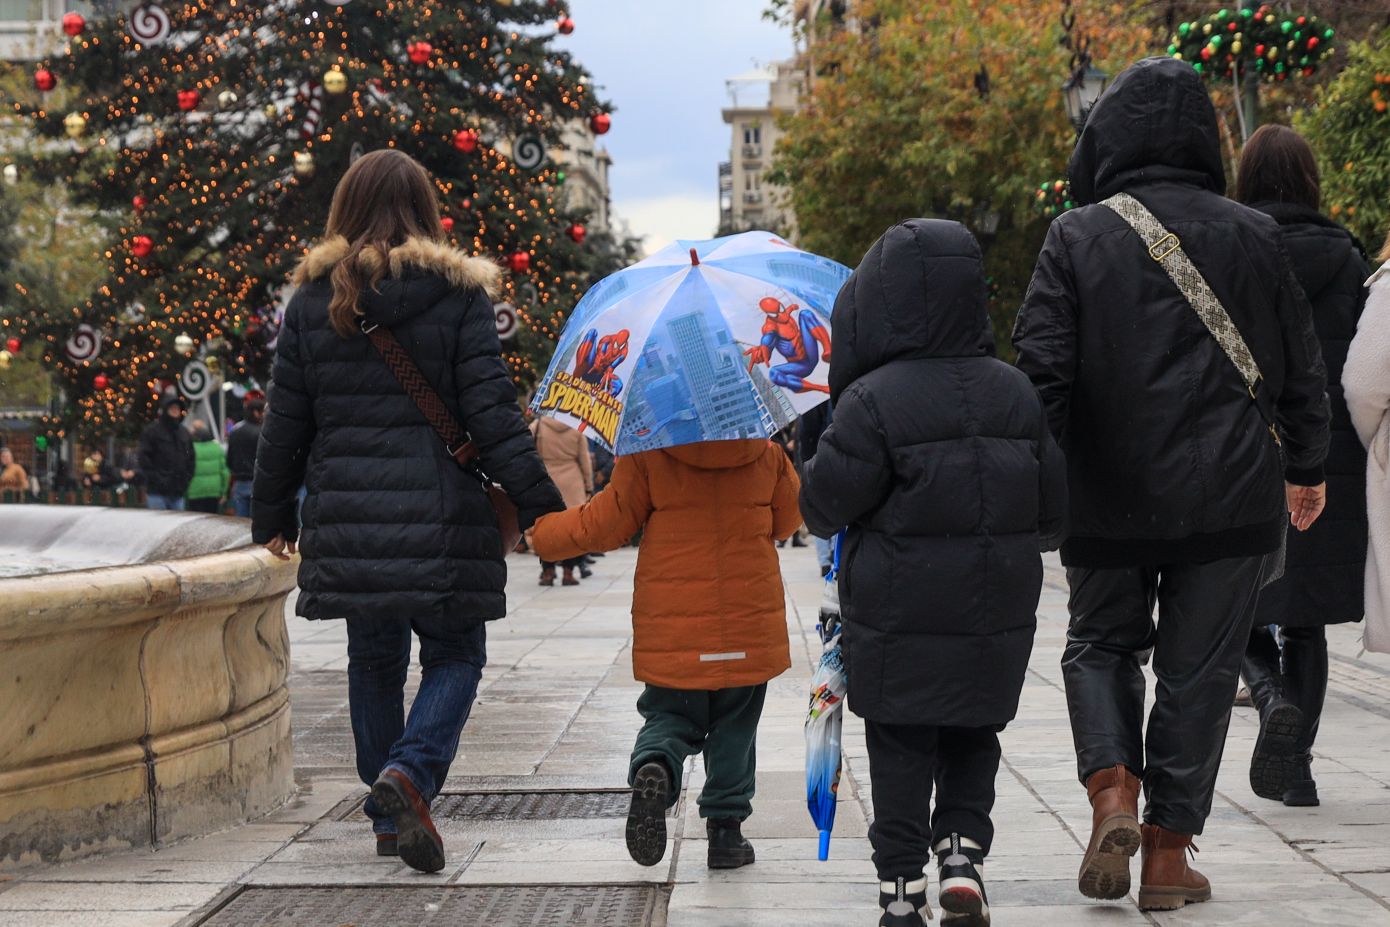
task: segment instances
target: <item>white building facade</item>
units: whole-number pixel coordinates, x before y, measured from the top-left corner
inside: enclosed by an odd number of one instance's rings
[[[767,177],[781,132],[777,123],[779,116],[796,110],[806,73],[796,61],[774,63],[768,70],[729,80],[731,106],[722,110],[723,120],[731,129],[730,159],[719,167],[720,201],[720,229],[723,234],[754,229],[768,229],[795,237],[795,217],[787,201],[787,191],[768,182]]]

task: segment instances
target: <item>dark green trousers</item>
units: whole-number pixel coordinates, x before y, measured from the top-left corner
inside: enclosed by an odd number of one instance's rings
[[[645,721],[634,746],[629,774],[630,785],[638,768],[647,762],[662,761],[673,777],[672,805],[678,798],[684,761],[691,755],[703,753],[707,779],[698,800],[701,818],[747,818],[751,813],[751,802],[755,789],[755,740],[768,686],[762,685],[714,690],[679,690],[647,685],[636,706]]]

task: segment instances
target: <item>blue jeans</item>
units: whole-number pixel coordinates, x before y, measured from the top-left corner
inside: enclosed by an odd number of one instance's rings
[[[235,513],[237,517],[246,518],[251,518],[252,482],[239,480],[232,486],[231,498]]]
[[[829,568],[833,566],[833,539],[826,539],[815,537],[815,543],[819,564],[823,568]]]
[[[469,628],[456,618],[400,619],[384,616],[376,619],[348,619],[348,671],[350,714],[356,750],[356,765],[361,780],[370,786],[386,768],[394,768],[406,776],[428,804],[441,790],[455,755],[462,730],[469,716],[486,659],[486,635],[483,623]],[[404,708],[404,689],[410,656],[412,627],[420,639],[421,682],[407,719]],[[368,799],[365,808],[376,833],[394,833],[394,823]]]
[[[147,494],[147,509],[152,510],[185,511],[185,499],[181,496],[170,496],[154,494]]]

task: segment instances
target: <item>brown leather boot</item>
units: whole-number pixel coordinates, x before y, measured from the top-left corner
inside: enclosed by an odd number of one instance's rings
[[[1212,895],[1209,880],[1188,865],[1188,850],[1197,851],[1192,844],[1192,835],[1171,831],[1156,825],[1144,824],[1142,835],[1143,860],[1138,905],[1141,910],[1177,910],[1188,904],[1209,901]]]
[[[1079,891],[1086,897],[1103,900],[1115,900],[1127,896],[1131,886],[1130,859],[1140,848],[1141,832],[1138,817],[1138,800],[1141,782],[1124,764],[1111,768],[1099,771],[1088,778],[1086,786],[1093,810],[1093,828],[1078,878]]]

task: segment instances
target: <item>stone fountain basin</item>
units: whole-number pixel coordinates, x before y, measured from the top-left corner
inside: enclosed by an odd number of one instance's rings
[[[71,859],[106,850],[158,845],[242,823],[281,806],[294,789],[287,679],[289,660],[283,603],[295,583],[295,566],[251,545],[247,522],[219,516],[77,507],[0,505],[0,562],[9,574],[28,568],[46,572],[0,579],[0,870]]]

